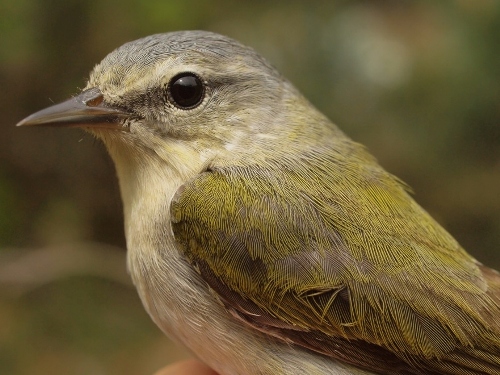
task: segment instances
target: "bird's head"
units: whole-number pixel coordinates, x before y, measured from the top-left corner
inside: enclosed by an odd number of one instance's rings
[[[93,70],[83,92],[69,100],[36,113],[20,122],[19,125],[77,126],[89,131],[103,140],[118,166],[122,158],[143,160],[148,157],[168,163],[177,169],[191,167],[196,169],[216,159],[223,164],[229,160],[233,163],[248,160],[248,152],[252,152],[251,160],[266,159],[266,152],[298,136],[301,131],[293,125],[304,123],[303,118],[317,113],[279,73],[253,50],[231,39],[214,33],[199,31],[186,31],[154,35],[125,44],[108,55]]]

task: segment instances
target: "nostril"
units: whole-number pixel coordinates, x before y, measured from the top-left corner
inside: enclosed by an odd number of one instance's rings
[[[94,107],[100,105],[103,101],[103,95],[99,95],[99,96],[94,97],[85,102],[86,105],[90,107]]]

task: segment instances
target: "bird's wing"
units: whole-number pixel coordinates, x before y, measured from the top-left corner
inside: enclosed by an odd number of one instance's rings
[[[495,271],[483,268],[458,245],[452,237],[415,203],[398,181],[361,152],[358,157],[368,159],[355,164],[332,158],[309,155],[286,165],[213,168],[181,187],[174,198],[171,206],[172,228],[180,249],[217,294],[230,312],[255,328],[275,337],[354,364],[388,374],[500,374],[500,279]]]

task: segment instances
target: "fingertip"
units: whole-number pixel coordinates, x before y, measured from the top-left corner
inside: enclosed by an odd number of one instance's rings
[[[217,373],[204,364],[195,359],[192,359],[184,361],[175,363],[159,370],[153,375],[217,375]]]

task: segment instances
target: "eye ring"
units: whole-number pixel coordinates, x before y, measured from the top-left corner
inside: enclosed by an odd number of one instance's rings
[[[178,108],[185,110],[194,108],[202,102],[205,94],[205,87],[201,79],[195,74],[191,72],[184,72],[176,75],[171,79],[168,85],[168,96],[173,105],[174,105]]]

